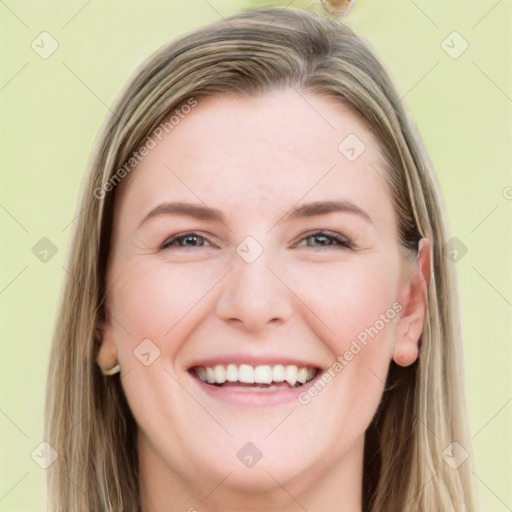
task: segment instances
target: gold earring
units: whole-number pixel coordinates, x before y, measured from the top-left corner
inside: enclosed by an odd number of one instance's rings
[[[105,370],[102,369],[102,371],[103,375],[108,376],[110,376],[120,372],[120,365],[118,361],[117,364],[113,367],[111,369]]]

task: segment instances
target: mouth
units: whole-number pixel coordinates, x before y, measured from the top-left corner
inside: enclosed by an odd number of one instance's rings
[[[315,378],[319,372],[318,368],[306,366],[298,366],[293,364],[259,365],[255,366],[248,364],[233,364],[218,364],[214,366],[195,366],[190,369],[191,373],[207,385],[216,388],[222,388],[241,391],[257,391],[270,392],[285,389],[295,389],[303,386]]]

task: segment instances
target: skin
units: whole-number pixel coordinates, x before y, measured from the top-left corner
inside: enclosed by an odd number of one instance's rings
[[[380,402],[390,361],[406,366],[415,362],[426,309],[426,290],[431,253],[430,241],[421,240],[419,254],[406,257],[399,247],[393,208],[382,179],[383,163],[378,144],[359,119],[343,105],[333,99],[286,89],[251,98],[211,97],[202,100],[145,158],[121,188],[115,210],[113,243],[107,278],[107,319],[97,363],[105,370],[120,361],[122,384],[139,430],[140,485],[144,510],[189,510],[194,506],[198,511],[255,510],[278,511],[361,511],[361,499],[364,434]],[[395,304],[400,303],[401,311],[306,405],[294,402],[271,407],[248,407],[220,401],[203,392],[187,370],[195,360],[231,353],[250,354],[276,354],[304,359],[325,369],[348,350],[356,336]],[[292,220],[284,216],[292,207],[315,200],[349,200],[370,215],[371,222],[352,212],[334,212]],[[225,220],[200,220],[181,215],[160,215],[138,225],[156,205],[173,200],[221,209]],[[352,163],[337,148],[348,134],[356,134],[367,149]],[[263,247],[263,254],[250,264],[236,253],[236,248],[249,234]],[[247,469],[235,455],[250,440],[264,455],[256,465]],[[161,352],[147,367],[133,353],[143,339],[150,339]],[[205,238],[192,239],[192,246],[162,246],[171,236],[192,231]],[[351,241],[351,249],[328,238],[317,239],[308,235],[318,229],[329,230]]]

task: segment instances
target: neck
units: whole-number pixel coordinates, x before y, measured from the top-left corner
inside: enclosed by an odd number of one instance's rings
[[[179,467],[171,467],[143,436],[139,435],[138,443],[139,463],[139,480],[142,512],[151,512],[173,510],[187,512],[224,512],[229,511],[258,512],[262,510],[269,512],[321,511],[344,512],[362,512],[362,484],[364,436],[357,440],[336,464],[325,467],[321,459],[315,467],[307,468],[291,478],[282,479],[260,467],[265,479],[265,486],[256,490],[249,488],[250,484],[242,485],[235,476],[237,468],[226,471],[224,475],[206,471],[202,468],[187,474]]]

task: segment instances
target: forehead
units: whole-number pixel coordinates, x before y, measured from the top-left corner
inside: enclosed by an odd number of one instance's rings
[[[371,207],[372,201],[377,207],[380,200],[389,211],[389,201],[384,189],[382,156],[377,142],[358,117],[345,105],[332,98],[287,89],[249,98],[242,97],[214,96],[198,100],[197,106],[181,116],[169,132],[159,136],[151,135],[155,145],[137,166],[120,200],[122,204],[130,203],[133,210],[146,211],[159,200],[182,200],[201,201],[211,206],[223,208],[237,208],[238,213],[263,208],[270,214],[273,208],[287,208],[304,198],[311,201],[337,195],[359,200],[362,206]],[[376,193],[383,197],[375,198]]]

